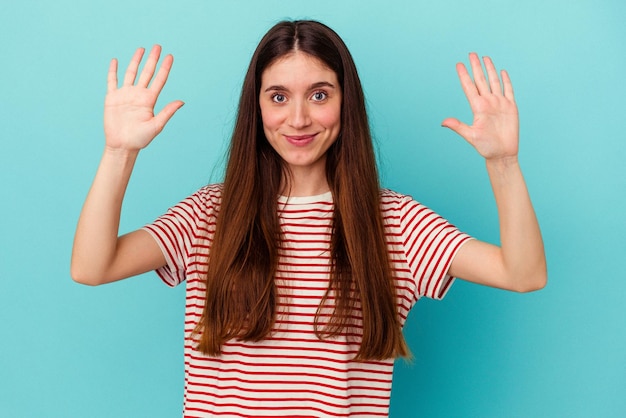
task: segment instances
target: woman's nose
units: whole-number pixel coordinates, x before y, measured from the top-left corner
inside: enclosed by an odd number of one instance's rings
[[[311,124],[311,121],[308,107],[306,103],[293,103],[293,105],[289,117],[289,125],[297,129],[303,128]]]

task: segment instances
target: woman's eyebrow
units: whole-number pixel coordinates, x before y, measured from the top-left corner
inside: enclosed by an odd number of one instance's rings
[[[317,89],[318,88],[325,87],[333,89],[335,89],[335,85],[329,82],[325,81],[321,81],[314,83],[309,86],[309,90]],[[290,90],[286,87],[282,85],[274,85],[267,87],[264,91],[264,92],[275,91],[288,91]]]
[[[326,87],[334,89],[335,87],[335,85],[329,82],[325,81],[322,81],[315,83],[310,86],[310,89],[314,89],[324,87]]]

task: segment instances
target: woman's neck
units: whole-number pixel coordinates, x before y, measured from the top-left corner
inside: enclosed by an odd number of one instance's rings
[[[281,195],[297,197],[302,196],[313,196],[322,194],[327,192],[330,190],[326,175],[325,170],[304,170],[291,167],[288,174],[283,179],[281,187]]]

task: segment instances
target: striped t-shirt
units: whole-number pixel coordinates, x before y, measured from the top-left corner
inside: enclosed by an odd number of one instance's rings
[[[237,417],[260,416],[319,417],[324,416],[347,417],[387,416],[391,391],[393,360],[358,362],[352,360],[358,350],[358,343],[348,336],[321,341],[315,334],[313,319],[328,286],[330,233],[333,208],[331,193],[307,197],[279,197],[277,206],[282,230],[280,257],[276,279],[278,301],[276,322],[271,336],[260,342],[230,341],[225,344],[219,357],[207,357],[196,350],[191,334],[203,311],[205,296],[203,277],[207,269],[207,257],[210,250],[221,198],[222,185],[210,185],[201,189],[175,206],[145,229],[153,235],[165,255],[167,265],[156,272],[167,285],[174,286],[186,280],[185,341],[184,352],[185,366],[184,417],[222,416]],[[446,273],[456,252],[469,237],[427,208],[408,197],[388,190],[381,190],[381,206],[397,296],[397,309],[403,324],[411,308],[420,297],[442,298],[454,280]]]

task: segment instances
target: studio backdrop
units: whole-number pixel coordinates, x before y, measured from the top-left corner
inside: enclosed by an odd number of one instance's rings
[[[391,403],[391,417],[626,417],[626,282],[622,274],[626,249],[626,137],[625,133],[626,3],[616,0],[277,1],[147,0],[71,1],[2,0],[0,12],[0,417],[180,417],[183,389],[183,336],[184,286],[168,289],[154,273],[96,288],[74,284],[69,275],[70,252],[77,219],[103,149],[102,111],[109,60],[117,56],[123,69],[137,47],[159,43],[176,61],[157,107],[177,98],[186,103],[150,147],[141,153],[124,202],[121,233],[139,228],[203,185],[220,180],[245,69],[260,37],[278,20],[308,18],[323,21],[340,34],[352,52],[363,83],[384,186],[412,196],[478,239],[498,243],[498,219],[483,160],[464,140],[439,125],[448,116],[471,122],[471,113],[456,76],[455,65],[473,51],[492,57],[498,67],[509,70],[521,116],[520,160],[542,228],[548,260],[549,284],[538,293],[516,294],[456,281],[443,301],[419,300],[404,329],[414,358],[396,362]]]

